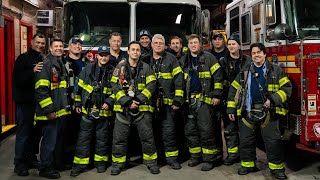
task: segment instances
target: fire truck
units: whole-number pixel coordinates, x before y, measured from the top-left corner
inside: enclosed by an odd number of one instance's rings
[[[311,0],[235,0],[226,7],[226,30],[228,37],[233,33],[238,33],[241,41],[241,49],[248,55],[250,44],[257,42],[263,43],[267,48],[267,56],[268,60],[282,67],[287,74],[293,85],[293,91],[289,103],[289,112],[282,124],[286,128],[286,132],[290,132],[290,138],[294,137],[299,140],[295,143],[297,148],[320,154],[320,77],[320,10],[320,1]]]
[[[153,34],[161,33],[166,38],[164,39],[169,40],[170,36],[176,35],[182,38],[186,44],[186,37],[191,34],[201,34],[201,30],[209,32],[209,15],[208,11],[201,12],[200,3],[196,0],[137,0],[65,0],[61,13],[56,13],[61,16],[56,19],[62,18],[62,26],[56,28],[61,30],[61,37],[65,40],[67,45],[69,39],[73,37],[80,37],[84,42],[84,50],[93,49],[87,55],[90,59],[94,58],[94,54],[98,46],[104,45],[108,45],[109,34],[113,32],[117,32],[121,33],[123,38],[122,49],[126,49],[129,43],[139,37],[137,33],[144,29],[148,30]]]

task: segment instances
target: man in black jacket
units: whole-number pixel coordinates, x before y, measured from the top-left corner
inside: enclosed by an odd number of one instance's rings
[[[29,175],[26,162],[30,158],[36,158],[34,152],[38,151],[32,147],[32,143],[34,143],[38,146],[37,140],[31,140],[35,137],[34,134],[35,130],[33,124],[34,120],[35,104],[35,100],[34,96],[35,92],[35,82],[34,84],[35,73],[41,72],[43,64],[43,57],[42,53],[45,47],[46,41],[45,37],[42,33],[38,33],[33,36],[31,43],[32,46],[27,52],[20,55],[15,62],[13,74],[13,98],[16,103],[16,118],[17,128],[16,135],[15,156],[14,161],[15,167],[14,171],[17,175],[22,176],[27,176]],[[26,157],[30,155],[33,157]]]

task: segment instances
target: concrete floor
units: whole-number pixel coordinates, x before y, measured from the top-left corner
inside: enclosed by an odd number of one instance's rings
[[[144,165],[139,165],[126,170],[117,176],[110,176],[110,168],[104,173],[100,174],[96,173],[96,170],[94,169],[82,174],[75,178],[69,177],[70,171],[61,172],[62,179],[95,180],[106,179],[123,180],[127,179],[134,180],[148,179],[157,180],[196,180],[194,179],[203,180],[207,179],[236,180],[265,180],[265,179],[269,180],[274,179],[270,174],[270,172],[267,167],[266,156],[264,152],[257,150],[258,166],[261,171],[243,176],[239,176],[236,171],[240,167],[239,163],[231,166],[223,166],[217,167],[208,172],[200,171],[201,165],[193,168],[187,166],[187,162],[183,162],[181,170],[173,170],[166,166],[161,167],[161,173],[157,175],[151,175]],[[294,155],[290,155],[286,169],[286,172],[290,180],[320,180],[320,156],[300,151]],[[0,142],[0,180],[31,180],[44,179],[40,177],[39,178],[37,170],[33,169],[29,171],[30,175],[27,177],[20,177],[13,173],[14,165],[13,166],[14,150],[15,136],[13,135]],[[292,154],[289,151],[285,153]]]

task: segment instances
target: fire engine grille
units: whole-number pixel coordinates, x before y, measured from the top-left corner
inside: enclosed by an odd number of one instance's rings
[[[293,133],[297,135],[301,135],[301,115],[295,115],[291,114],[290,117],[290,129],[292,132]]]

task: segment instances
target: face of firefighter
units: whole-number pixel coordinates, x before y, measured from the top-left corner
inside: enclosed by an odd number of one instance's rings
[[[228,42],[227,47],[230,53],[232,54],[239,53],[240,47],[240,45],[234,40],[228,40]]]
[[[52,55],[57,57],[60,58],[63,56],[64,44],[60,41],[54,41],[50,47],[51,48],[49,48]]]
[[[46,43],[46,42],[45,38],[41,38],[38,36],[36,36],[31,42],[32,49],[38,52],[41,52],[42,53],[45,47]]]
[[[175,53],[179,53],[180,52],[182,48],[182,44],[181,44],[179,39],[172,39],[170,45],[170,47]]]
[[[120,50],[120,48],[122,44],[122,40],[121,36],[112,36],[109,40],[110,49],[114,51],[116,51]]]
[[[109,62],[110,56],[110,54],[106,53],[100,53],[102,54],[97,54],[98,64],[100,67],[105,65]]]
[[[138,61],[140,57],[141,53],[141,48],[139,44],[131,44],[127,52],[128,52],[129,58],[130,59],[134,61]]]
[[[191,38],[193,39],[189,39],[188,42],[188,47],[191,53],[197,55],[200,51],[202,45],[199,40],[198,38]]]
[[[149,47],[151,40],[148,36],[142,36],[139,40],[139,41],[144,48],[145,48]]]
[[[219,37],[214,38],[216,39],[212,39],[212,43],[214,47],[214,48],[219,49],[220,49],[224,48],[225,44],[224,39]]]
[[[162,53],[165,49],[165,44],[163,40],[158,38],[156,38],[151,44],[154,54],[158,54]]]
[[[262,66],[264,63],[266,58],[266,54],[261,50],[257,47],[253,47],[251,51],[251,53],[252,59],[254,64],[258,67]]]
[[[69,46],[69,52],[75,55],[77,55],[81,53],[82,49],[82,44],[80,42],[76,42],[74,43],[70,43]]]

